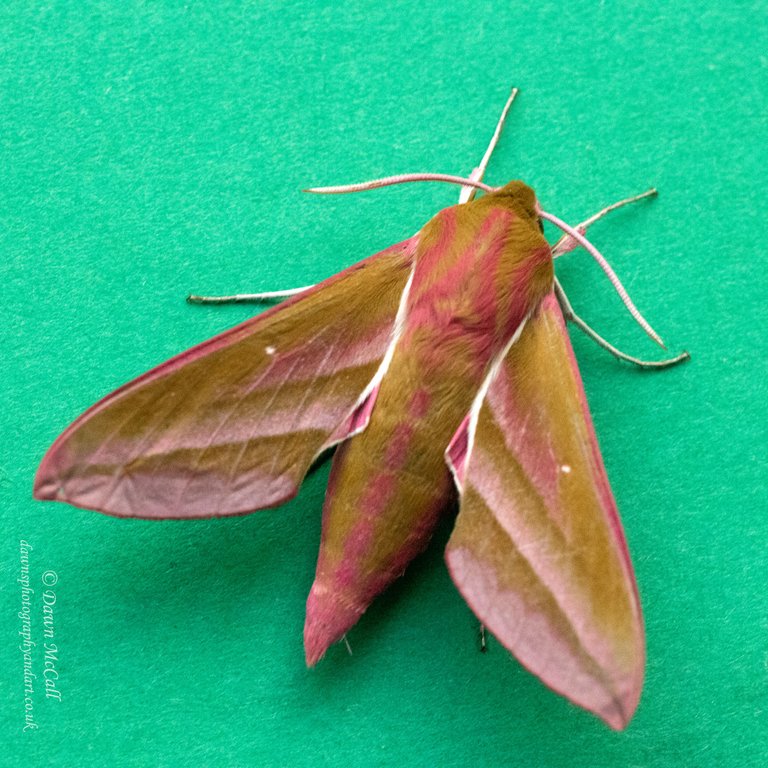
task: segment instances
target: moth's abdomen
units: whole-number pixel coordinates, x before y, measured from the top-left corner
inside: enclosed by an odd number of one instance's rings
[[[308,599],[305,632],[306,661],[312,666],[329,646],[355,624],[372,600],[404,572],[409,563],[428,543],[438,519],[456,494],[444,458],[444,450],[471,401],[473,390],[454,381],[432,377],[427,373],[422,377],[414,375],[422,366],[414,350],[405,348],[396,353],[379,391],[368,428],[341,445],[334,457],[323,514],[322,535],[315,580]]]

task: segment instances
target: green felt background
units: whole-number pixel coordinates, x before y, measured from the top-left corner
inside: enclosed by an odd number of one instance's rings
[[[756,766],[768,764],[768,623],[766,485],[765,205],[768,72],[766,2],[573,3],[319,2],[103,2],[8,3],[2,8],[0,220],[3,352],[0,469],[2,500],[2,765],[102,766],[503,765],[544,766]],[[417,230],[437,209],[456,201],[456,188],[419,184],[337,199],[302,196],[301,187],[417,170],[469,173],[482,153],[510,84],[523,88],[488,176],[494,184],[519,176],[535,187],[543,204],[572,222],[624,195],[657,185],[661,196],[596,225],[592,235],[673,350],[690,349],[692,363],[662,374],[643,374],[619,364],[580,337],[575,343],[605,459],[633,553],[647,622],[648,676],[640,708],[628,731],[619,735],[547,691],[492,641],[488,654],[477,653],[475,622],[450,582],[441,558],[451,521],[446,521],[429,550],[349,634],[353,655],[337,645],[315,671],[305,670],[302,652],[303,607],[314,569],[327,465],[313,475],[292,504],[243,518],[186,524],[125,521],[30,499],[32,477],[44,450],[67,423],[99,396],[171,355],[250,315],[250,309],[185,306],[184,294],[287,287],[315,281]],[[629,319],[596,266],[581,252],[557,265],[576,307],[613,341],[636,354],[658,354]],[[31,543],[36,731],[24,732],[23,664],[19,644],[19,545]],[[61,703],[42,694],[42,577],[49,569],[57,573],[55,621]]]

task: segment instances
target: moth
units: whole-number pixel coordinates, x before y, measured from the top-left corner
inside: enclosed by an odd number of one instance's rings
[[[512,90],[481,164],[466,178],[434,174],[413,174],[313,192],[347,192],[418,179],[460,183],[460,203],[441,211],[416,234],[314,286],[276,294],[291,296],[283,303],[175,357],[107,395],[78,418],[50,447],[35,477],[34,496],[123,517],[192,519],[241,514],[276,506],[294,497],[306,472],[321,454],[335,447],[324,507],[316,577],[308,598],[304,635],[307,663],[311,666],[355,624],[374,598],[405,571],[412,558],[425,548],[440,517],[458,501],[459,513],[445,555],[451,578],[479,621],[544,684],[619,730],[628,724],[640,697],[644,666],[644,634],[639,599],[627,547],[598,446],[566,326],[569,319],[618,357],[646,367],[663,367],[683,361],[688,355],[647,363],[619,352],[577,317],[554,275],[553,260],[580,244],[599,261],[635,318],[658,341],[597,249],[584,237],[587,227],[613,209],[651,195],[651,191],[609,206],[574,228],[542,209],[532,189],[516,180],[494,189],[481,181],[515,94]],[[551,221],[566,233],[552,248],[543,235],[542,220]],[[259,300],[274,294],[228,297]]]

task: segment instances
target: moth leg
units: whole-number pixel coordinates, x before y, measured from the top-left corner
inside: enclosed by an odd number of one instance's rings
[[[481,622],[479,625],[478,635],[479,645],[479,649],[481,653],[486,653],[488,649],[487,645],[487,641],[486,630],[485,625]]]
[[[498,142],[509,110],[518,92],[518,88],[512,88],[509,96],[505,104],[492,137],[484,155],[479,165],[472,172],[469,178],[474,181],[482,181],[486,169],[491,156]],[[461,189],[459,200],[459,204],[471,201],[475,196],[477,191],[476,188],[466,186]]]
[[[301,293],[315,287],[314,285],[296,288],[249,294],[238,294],[226,296],[212,296],[188,295],[186,299],[188,303],[199,304],[220,304],[243,303],[260,303],[290,297]]]
[[[589,253],[602,269],[624,304],[626,308],[635,320],[650,338],[666,350],[666,346],[663,341],[640,312],[634,303],[617,275],[607,260],[589,240],[577,230],[553,214],[545,211],[539,207],[537,211],[539,218],[552,223],[572,238]]]
[[[611,212],[626,205],[636,202],[649,197],[655,197],[658,193],[654,187],[644,192],[621,200],[605,207],[575,227],[580,234],[585,234],[588,227]],[[579,244],[570,236],[566,234],[560,238],[552,248],[553,259],[577,248]]]
[[[626,361],[645,369],[661,369],[673,366],[690,359],[690,354],[685,351],[674,357],[656,361],[643,360],[629,355],[619,350],[602,337],[576,314],[559,281],[555,277],[555,293],[566,321],[571,322],[590,338],[618,359]]]

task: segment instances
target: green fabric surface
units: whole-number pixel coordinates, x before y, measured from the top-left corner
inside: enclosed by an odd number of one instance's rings
[[[764,228],[768,84],[766,2],[573,3],[318,2],[12,2],[3,6],[0,220],[3,350],[0,468],[3,587],[1,766],[123,766],[760,766],[768,764],[767,409]],[[487,654],[478,653],[476,622],[450,581],[441,556],[452,522],[447,519],[428,550],[350,633],[313,671],[304,667],[302,644],[304,604],[314,571],[328,463],[310,476],[296,499],[283,507],[240,518],[190,523],[127,521],[30,499],[35,467],[58,432],[97,398],[171,355],[253,314],[248,307],[201,308],[185,305],[184,295],[291,287],[314,282],[416,231],[437,210],[457,200],[457,188],[426,183],[328,199],[300,194],[301,188],[418,170],[468,174],[479,160],[511,84],[522,89],[488,174],[490,184],[522,177],[548,209],[573,223],[616,199],[656,185],[660,198],[613,215],[590,233],[673,352],[688,348],[692,362],[664,373],[638,373],[576,334],[574,342],[605,460],[631,548],[645,613],[649,657],[643,699],[629,730],[618,734],[547,690],[491,639]],[[558,263],[558,272],[580,313],[621,349],[651,357],[661,354],[632,322],[594,262],[578,250]],[[28,541],[35,729],[26,731],[21,636],[20,541]],[[61,701],[45,697],[44,643],[56,643]],[[53,638],[44,636],[44,591],[54,572]]]

